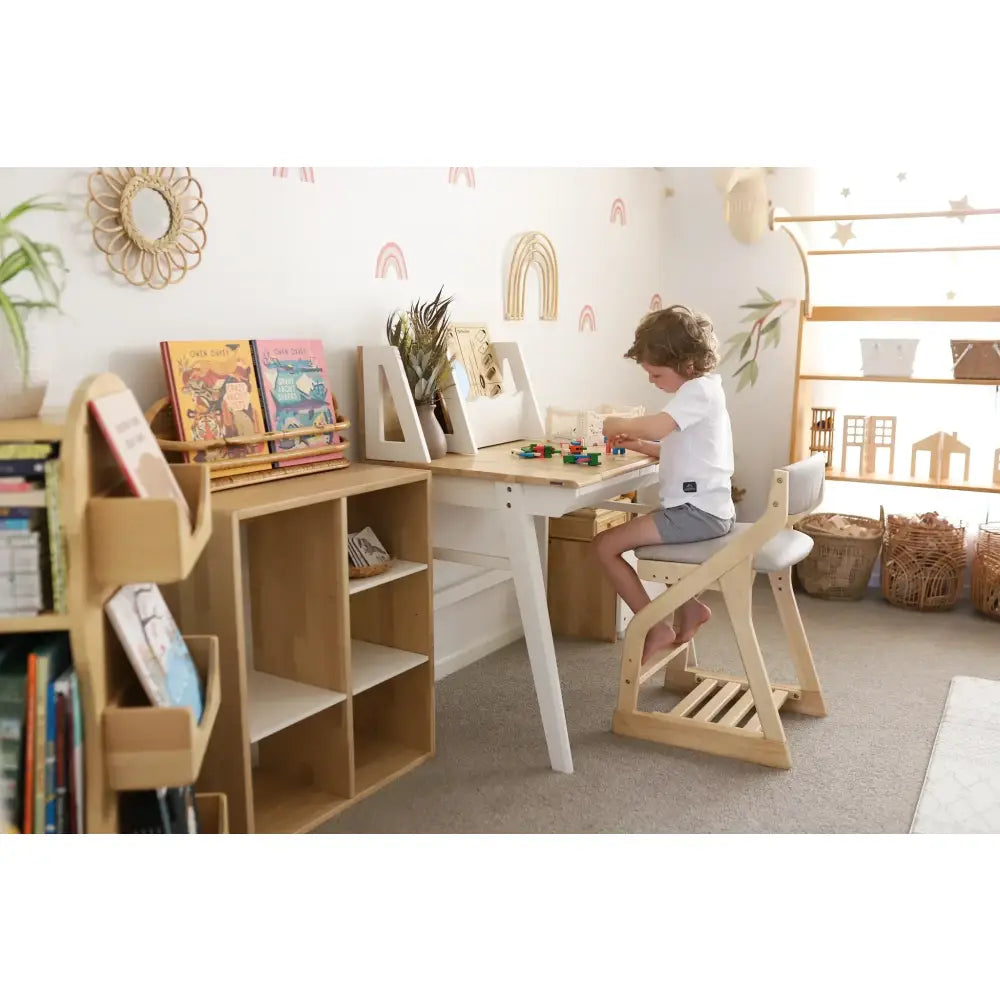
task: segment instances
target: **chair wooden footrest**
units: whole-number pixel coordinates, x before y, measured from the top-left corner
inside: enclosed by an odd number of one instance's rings
[[[723,684],[736,683],[746,690],[748,680],[736,676],[697,669],[667,671],[664,685],[667,689],[681,693],[697,690],[705,681],[715,681]],[[787,696],[781,707],[788,711],[815,717],[824,717],[828,714],[822,692],[818,690],[814,691],[804,690],[798,685],[772,682],[771,686],[774,691],[785,691]]]

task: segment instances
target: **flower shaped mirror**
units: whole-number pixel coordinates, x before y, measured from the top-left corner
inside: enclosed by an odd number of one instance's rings
[[[159,289],[179,281],[200,262],[206,242],[207,207],[203,200],[201,187],[188,168],[100,168],[89,177],[87,214],[92,224],[95,244],[106,256],[111,269],[133,284]]]

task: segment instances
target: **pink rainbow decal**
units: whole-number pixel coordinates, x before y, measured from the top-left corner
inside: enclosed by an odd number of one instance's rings
[[[404,256],[400,247],[395,243],[390,242],[384,245],[379,252],[375,272],[375,278],[386,278],[390,265],[395,269],[397,277],[401,279],[407,279],[408,275]]]
[[[649,312],[658,311],[662,309],[662,301],[661,297],[658,293],[653,295],[653,296],[650,302]]]
[[[610,220],[613,224],[617,219],[622,226],[626,225],[627,220],[625,204],[621,198],[616,198],[612,204],[610,216]]]
[[[467,188],[476,188],[475,174],[473,168],[469,167],[451,167],[449,170],[449,183],[453,185],[457,184],[460,177],[464,177]]]
[[[304,182],[315,183],[314,167],[299,167],[299,174],[300,180]],[[272,167],[272,176],[282,178],[288,178],[289,167]]]
[[[596,329],[596,319],[594,311],[590,304],[586,304],[580,312],[578,328],[579,332],[583,332],[587,327],[593,333]]]

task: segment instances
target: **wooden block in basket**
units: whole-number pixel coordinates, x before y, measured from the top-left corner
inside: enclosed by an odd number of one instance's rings
[[[292,452],[286,455],[272,454],[273,464],[270,469],[239,470],[254,462],[251,458],[210,458],[207,453],[234,446],[264,443],[292,438],[312,437],[320,433],[314,426],[235,437],[189,442],[178,440],[170,397],[164,397],[153,404],[146,412],[145,416],[162,451],[170,462],[194,461],[209,464],[211,478],[210,489],[216,491],[278,479],[348,467],[351,462],[344,454],[350,443],[346,436],[336,443]],[[350,422],[337,412],[336,422],[327,430],[340,432],[350,427]],[[282,467],[278,463],[294,457],[296,464]]]

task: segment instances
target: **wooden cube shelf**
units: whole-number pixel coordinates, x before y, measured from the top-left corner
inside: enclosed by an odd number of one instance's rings
[[[213,525],[210,543],[191,576],[177,588],[178,615],[185,630],[210,629],[220,638],[223,706],[202,770],[202,785],[226,794],[231,832],[307,832],[428,758],[434,751],[433,597],[430,527],[429,472],[362,464],[343,469],[221,491],[212,495]],[[370,526],[395,561],[389,572],[359,580],[348,577],[347,533]]]
[[[226,795],[219,793],[196,793],[195,799],[200,834],[229,834],[228,813]]]

